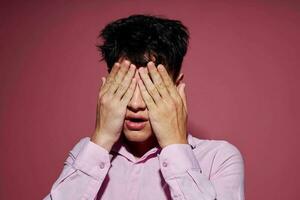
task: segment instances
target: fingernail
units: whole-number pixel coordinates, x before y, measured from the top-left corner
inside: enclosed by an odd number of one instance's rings
[[[150,61],[149,60],[148,65],[154,65],[154,62]]]
[[[133,69],[135,69],[135,65],[133,64],[132,64],[129,66]]]
[[[127,60],[126,60],[123,62],[127,65],[129,65],[131,63]]]
[[[160,70],[164,69],[163,68],[163,65],[159,64],[157,68]]]

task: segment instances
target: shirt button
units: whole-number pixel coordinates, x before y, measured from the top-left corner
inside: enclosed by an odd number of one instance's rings
[[[100,163],[100,167],[102,170],[105,166],[105,163],[103,162]]]
[[[163,167],[167,167],[168,163],[167,165],[167,162],[163,161],[165,162],[162,163]]]

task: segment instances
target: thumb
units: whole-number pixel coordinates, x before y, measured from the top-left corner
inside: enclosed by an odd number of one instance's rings
[[[101,77],[101,85],[99,89],[99,92],[98,97],[102,96],[103,92],[103,86],[105,85],[106,79],[105,77]]]
[[[102,83],[101,87],[105,84],[106,78],[104,77],[101,78]]]
[[[180,96],[182,99],[184,106],[187,112],[187,101],[185,91],[185,85],[186,87],[185,83],[180,83],[178,87],[178,91]]]

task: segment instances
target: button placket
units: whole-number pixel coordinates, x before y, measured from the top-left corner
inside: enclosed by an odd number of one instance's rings
[[[129,178],[131,185],[129,185],[128,192],[128,197],[130,197],[130,199],[136,199],[138,198],[137,193],[138,195],[137,191],[140,191],[140,181],[143,179],[140,176],[142,169],[142,165],[138,163],[134,163],[136,164],[133,164],[133,168],[131,174],[132,174]]]
[[[138,165],[135,171],[135,174],[138,174],[136,175],[140,174],[141,170],[141,167],[139,166]]]

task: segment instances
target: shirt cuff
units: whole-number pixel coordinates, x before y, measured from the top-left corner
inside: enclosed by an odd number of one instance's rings
[[[163,176],[166,179],[172,178],[180,175],[181,174],[185,173],[189,170],[194,169],[201,170],[200,166],[196,158],[190,145],[188,144],[172,144],[163,148],[158,156],[160,164],[160,168]]]
[[[75,160],[73,167],[87,174],[97,180],[101,179],[102,180],[103,180],[107,173],[109,169],[111,164],[110,161],[109,152],[105,149],[98,145],[90,141],[82,148],[77,157]]]

